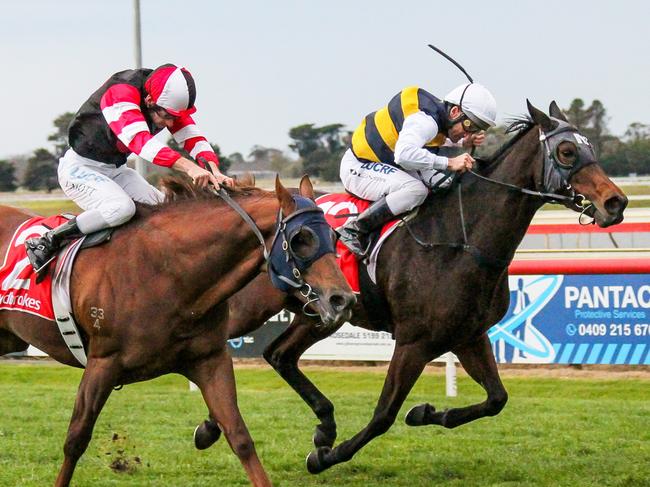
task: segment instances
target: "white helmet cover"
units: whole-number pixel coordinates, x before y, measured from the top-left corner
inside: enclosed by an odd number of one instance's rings
[[[459,106],[462,111],[483,130],[496,125],[496,120],[497,110],[496,101],[492,94],[483,86],[477,83],[465,83],[455,88],[444,97],[444,101]]]

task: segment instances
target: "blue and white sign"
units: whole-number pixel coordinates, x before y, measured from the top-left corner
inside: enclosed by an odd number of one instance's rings
[[[650,365],[650,279],[648,275],[567,275],[509,276],[511,297],[510,308],[502,321],[490,329],[489,334],[497,361],[501,363],[618,364]]]

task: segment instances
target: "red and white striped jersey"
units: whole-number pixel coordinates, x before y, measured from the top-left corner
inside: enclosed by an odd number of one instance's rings
[[[115,74],[84,103],[71,123],[69,131],[69,144],[81,156],[118,166],[125,164],[128,154],[133,153],[155,164],[170,167],[182,156],[153,136],[161,130],[153,124],[144,100],[147,95],[144,85],[147,78],[154,70],[148,69],[139,69],[119,72]],[[171,131],[174,138],[195,160],[199,158],[218,164],[218,158],[190,115],[184,115],[176,119]]]

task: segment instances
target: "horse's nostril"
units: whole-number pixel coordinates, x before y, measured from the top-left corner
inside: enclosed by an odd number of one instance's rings
[[[628,203],[628,199],[624,196],[617,195],[610,198],[606,201],[604,205],[607,212],[611,214],[618,214],[622,212],[626,207]]]
[[[329,299],[330,304],[332,308],[338,311],[345,309],[354,303],[354,296],[346,293],[340,294],[333,294]]]

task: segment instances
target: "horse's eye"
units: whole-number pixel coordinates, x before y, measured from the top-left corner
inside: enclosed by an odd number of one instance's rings
[[[558,145],[557,150],[557,162],[563,166],[568,167],[573,167],[576,162],[577,162],[578,154],[576,146],[571,142],[567,141],[563,141]]]
[[[293,236],[290,241],[290,249],[298,258],[306,260],[314,256],[319,247],[319,241],[318,237],[311,229],[303,227],[300,231]]]

